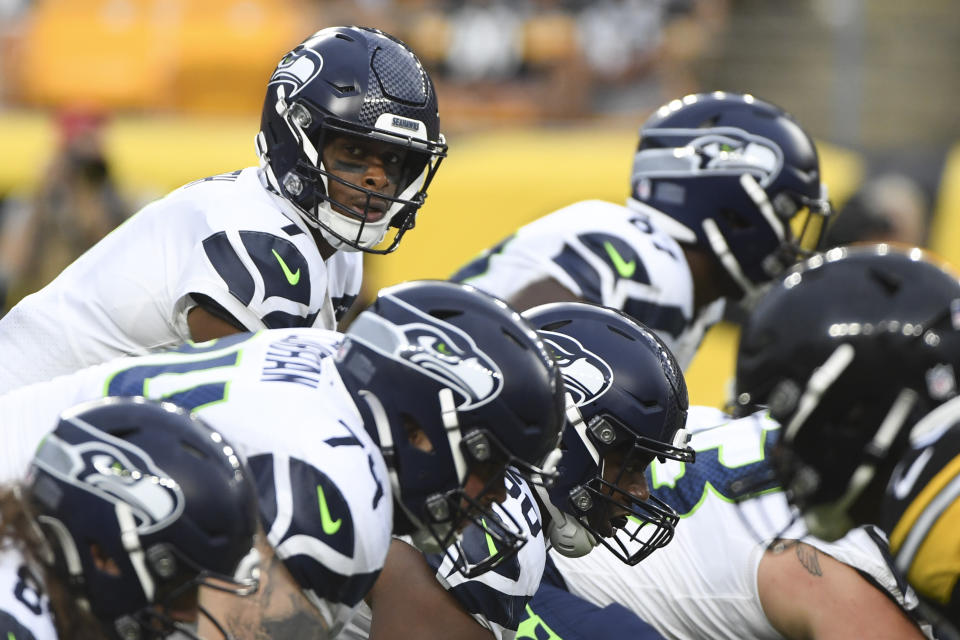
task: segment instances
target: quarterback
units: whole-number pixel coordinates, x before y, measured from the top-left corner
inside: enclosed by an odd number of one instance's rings
[[[0,393],[122,355],[137,355],[183,343],[265,328],[314,327],[332,329],[360,291],[363,251],[382,253],[393,250],[413,222],[446,148],[440,133],[436,97],[432,82],[409,47],[379,30],[355,27],[332,27],[315,33],[282,58],[269,80],[256,147],[261,165],[198,180],[145,207],[69,266],[47,286],[19,302],[0,322]]]

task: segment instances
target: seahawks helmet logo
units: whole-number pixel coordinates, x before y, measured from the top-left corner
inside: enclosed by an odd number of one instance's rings
[[[324,61],[321,55],[311,48],[304,46],[287,54],[280,62],[269,80],[268,85],[284,84],[292,87],[286,93],[287,98],[291,98],[296,95],[318,75],[322,69]]]
[[[572,337],[564,334],[541,330],[537,332],[553,352],[553,356],[560,368],[566,390],[570,394],[576,406],[582,406],[595,400],[604,394],[612,384],[614,375],[611,366],[596,354],[588,350],[578,341]]]
[[[636,154],[634,162],[634,174],[642,174],[649,178],[708,173],[726,175],[751,174],[762,187],[767,187],[781,172],[783,165],[783,153],[779,146],[770,139],[750,134],[743,130],[731,127],[718,127],[710,129],[653,129],[643,133],[646,138],[665,137],[690,137],[682,149],[670,147],[644,149]]]
[[[156,465],[144,451],[120,440],[93,440],[80,444],[71,445],[54,434],[47,437],[36,455],[35,464],[63,482],[71,484],[112,503],[123,503],[129,506],[137,522],[137,533],[144,535],[163,529],[179,518],[185,507],[185,501],[181,487]],[[75,419],[73,425],[86,431],[84,423]]]
[[[469,410],[486,404],[498,396],[503,388],[503,375],[497,364],[477,346],[471,336],[454,326],[419,310],[392,296],[382,294],[378,301],[378,312],[364,312],[352,323],[347,335],[384,355],[439,381],[461,396],[461,400],[456,406],[462,410]]]

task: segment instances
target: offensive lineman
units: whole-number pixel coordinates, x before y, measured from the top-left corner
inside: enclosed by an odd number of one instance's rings
[[[256,608],[247,603],[214,602],[228,628],[255,629],[281,637],[300,637],[323,629],[332,638],[347,621],[383,566],[392,532],[407,534],[425,551],[460,550],[459,532],[467,522],[480,522],[497,551],[483,569],[506,560],[526,542],[517,523],[491,513],[489,503],[504,499],[504,470],[547,478],[552,474],[539,463],[555,464],[564,400],[558,369],[528,324],[503,303],[468,287],[445,282],[413,282],[383,290],[371,308],[359,315],[346,335],[315,329],[271,330],[185,346],[176,352],[116,360],[14,391],[0,398],[7,447],[0,453],[0,471],[7,480],[21,477],[38,441],[48,432],[60,408],[105,395],[138,395],[165,399],[194,412],[230,438],[246,461],[258,490],[261,523],[266,536],[264,583]],[[459,561],[454,568],[470,575],[478,568]],[[303,592],[290,592],[291,579]]]
[[[349,638],[389,638],[401,627],[411,637],[478,638],[512,639],[543,574],[547,540],[572,555],[582,555],[601,544],[622,562],[634,565],[671,542],[678,519],[668,504],[651,496],[643,473],[652,458],[693,462],[693,450],[686,446],[687,396],[683,373],[657,335],[619,311],[589,304],[570,302],[543,305],[524,313],[558,361],[569,398],[558,478],[548,490],[515,477],[508,485],[507,499],[495,508],[509,512],[527,530],[530,541],[515,558],[478,577],[465,577],[455,572],[448,558],[428,555],[427,562],[401,541],[393,541],[385,569],[370,594],[374,618],[365,606],[346,632]],[[480,559],[491,553],[482,527],[467,527],[463,551]]]
[[[877,522],[889,536],[896,566],[942,623],[944,637],[960,638],[960,549],[957,523],[960,518],[960,466],[957,419],[960,358],[960,283],[954,270],[923,251],[884,244],[834,249],[799,266],[759,302],[744,328],[737,354],[737,403],[743,410],[762,403],[784,425],[774,469],[811,530],[829,540],[864,522]]]
[[[252,595],[258,588],[258,555],[253,547],[257,527],[256,493],[249,473],[222,436],[185,411],[168,403],[154,403],[141,398],[108,398],[85,403],[64,412],[33,457],[27,480],[0,489],[0,633],[6,640],[79,640],[187,638],[199,615],[212,615],[198,604],[197,595],[200,585],[213,585],[234,597]],[[214,617],[210,621],[222,630],[221,622]]]
[[[687,423],[698,460],[692,465],[670,461],[653,463],[648,476],[653,493],[676,509],[682,520],[670,545],[633,568],[625,566],[603,548],[576,560],[551,551],[550,558],[556,568],[533,601],[517,640],[547,637],[568,640],[597,640],[627,635],[632,638],[789,639],[793,640],[860,637],[921,640],[931,631],[917,613],[917,596],[897,575],[890,562],[885,537],[874,527],[862,527],[831,543],[812,536],[795,517],[771,473],[769,456],[781,427],[762,412],[734,420],[714,408],[692,406]],[[570,598],[571,593],[588,602],[589,607]]]
[[[459,270],[451,279],[472,284],[522,309],[549,302],[580,300],[620,309],[657,332],[686,371],[705,331],[722,317],[724,301],[755,297],[760,288],[820,241],[824,218],[831,213],[820,178],[818,154],[813,141],[791,116],[775,106],[748,95],[718,92],[687,96],[664,105],[642,125],[631,174],[630,195],[625,206],[597,200],[577,202],[531,222]]]
[[[180,344],[187,340],[203,341],[237,332],[266,328],[317,327],[332,329],[357,296],[362,275],[362,252],[391,252],[412,224],[446,149],[440,133],[435,89],[416,56],[405,44],[378,30],[358,27],[333,27],[318,31],[282,58],[269,80],[256,147],[261,165],[193,182],[150,204],[80,257],[45,288],[19,302],[0,322],[0,393],[122,355],[136,355]],[[390,226],[396,229],[391,239],[384,241]]]
[[[583,298],[620,308],[653,327],[671,345],[684,365],[690,362],[704,330],[720,316],[718,299],[755,298],[763,285],[819,241],[823,216],[829,215],[813,143],[794,121],[777,108],[749,96],[715,93],[687,97],[664,106],[641,129],[641,139],[635,156],[628,208],[596,201],[574,204],[528,225],[458,272],[453,279],[466,281],[508,299],[521,308],[547,301]],[[758,565],[747,554],[723,566],[730,580],[755,580]],[[786,576],[803,567],[792,556],[758,555],[771,575]],[[854,565],[862,557],[867,574],[890,570],[869,559],[877,553],[875,543],[857,539],[862,549],[847,556]],[[705,511],[699,518],[705,532],[725,526],[722,519]],[[540,600],[529,612],[520,629],[526,632],[537,628]],[[866,600],[879,595],[863,580],[848,586]],[[620,632],[660,635],[634,619]],[[631,570],[613,562],[619,570],[643,583],[644,563]],[[668,547],[655,557],[655,564],[669,565],[676,549]],[[562,600],[555,610],[582,612],[577,603]],[[816,614],[816,602],[796,607],[799,616]],[[902,617],[897,608],[885,600],[881,610],[895,619]],[[585,572],[594,556],[613,558],[603,550],[583,558]],[[718,594],[717,609],[733,610],[723,598],[728,594]],[[680,578],[698,581],[699,568],[689,566],[689,575]],[[683,617],[686,613],[667,606],[665,615]],[[759,596],[754,590],[747,605],[759,608]],[[588,625],[587,637],[597,637],[602,628]],[[603,605],[624,611],[621,605],[605,600]],[[833,576],[823,581],[836,587]],[[569,560],[574,567],[582,560]]]

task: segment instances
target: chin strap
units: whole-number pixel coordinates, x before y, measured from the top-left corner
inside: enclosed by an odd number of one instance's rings
[[[415,529],[410,536],[413,543],[419,550],[428,553],[441,553],[445,550],[439,545],[436,535],[414,514],[407,507],[402,498],[403,494],[393,458],[395,454],[394,442],[388,418],[382,404],[374,394],[366,390],[361,390],[358,395],[364,399],[371,411],[377,431],[381,450],[387,455],[384,455],[395,503],[403,512]]]
[[[547,537],[554,548],[562,555],[573,558],[580,557],[590,552],[598,543],[597,539],[581,524],[573,517],[562,512],[553,505],[545,488],[534,483],[533,487],[540,499],[540,503],[546,510],[550,517],[550,521],[546,528]]]

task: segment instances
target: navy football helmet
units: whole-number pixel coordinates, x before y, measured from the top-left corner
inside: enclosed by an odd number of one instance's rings
[[[684,428],[688,407],[688,395],[682,371],[667,347],[654,333],[621,311],[589,304],[572,302],[544,304],[524,313],[557,359],[570,400],[568,404],[568,424],[564,432],[558,479],[549,489],[537,489],[551,518],[548,534],[558,552],[575,557],[583,554],[600,542],[622,561],[632,566],[671,540],[679,517],[673,509],[643,488],[637,491],[636,483],[653,458],[694,462],[695,452],[687,445],[688,435]]]
[[[812,140],[791,116],[775,106],[748,95],[718,92],[690,95],[664,105],[642,125],[632,168],[630,207],[645,212],[677,240],[712,253],[745,295],[756,295],[758,288],[819,247],[830,207],[821,179],[817,150]]]
[[[158,404],[141,398],[113,397],[81,405],[62,414],[58,425],[39,447],[27,476],[25,494],[50,550],[47,561],[101,622],[108,636],[122,640],[161,638],[176,632],[194,638],[198,637],[187,627],[174,621],[164,610],[195,597],[199,585],[244,595],[255,592],[258,585],[258,556],[252,545],[257,527],[256,494],[248,473],[229,444],[219,434],[171,403]],[[226,636],[225,628],[211,616],[211,621]]]
[[[318,229],[332,247],[380,253],[393,252],[405,232],[414,226],[416,213],[447,149],[440,128],[434,84],[414,53],[404,43],[377,29],[350,26],[326,28],[315,33],[283,57],[269,80],[256,147],[262,170],[270,189],[289,201],[308,224]],[[391,196],[349,183],[331,173],[322,160],[325,144],[344,134],[387,144],[403,163],[396,195]],[[334,201],[330,196],[330,181],[338,182],[357,194],[347,202]],[[397,229],[390,242],[383,244],[389,226]]]
[[[843,535],[853,523],[863,523],[863,510],[879,503],[879,491],[904,447],[914,423],[935,407],[958,393],[956,371],[960,364],[960,285],[956,276],[919,249],[899,250],[887,245],[835,248],[798,266],[761,299],[745,325],[739,342],[736,372],[736,400],[739,414],[752,411],[757,405],[768,407],[772,417],[781,423],[782,434],[773,455],[773,464],[791,502],[800,507],[812,533],[829,540]]]
[[[506,304],[469,286],[442,281],[417,281],[382,289],[373,305],[359,315],[348,329],[338,359],[338,370],[365,417],[368,429],[381,447],[391,475],[399,519],[396,531],[413,534],[418,547],[429,552],[446,552],[464,575],[477,575],[511,557],[525,541],[516,522],[503,522],[491,509],[464,493],[469,471],[479,469],[492,479],[486,488],[503,493],[503,473],[509,465],[528,477],[551,478],[559,455],[559,440],[564,421],[564,392],[559,370],[530,325]],[[470,521],[478,525],[490,536],[497,551],[479,563],[467,567],[458,532]],[[430,442],[429,451],[414,440],[421,432]],[[453,543],[458,554],[447,551]]]

